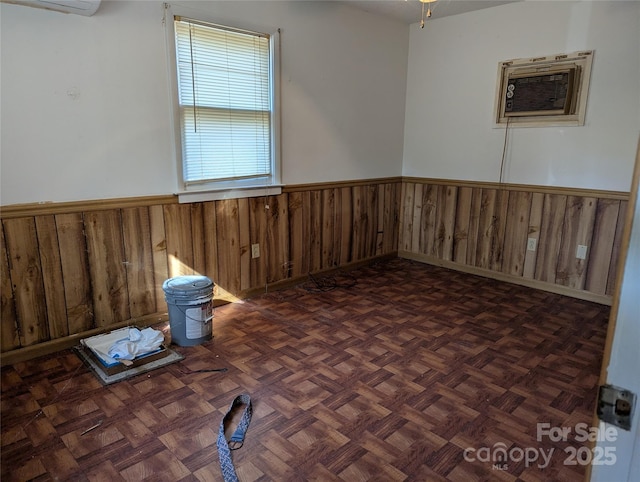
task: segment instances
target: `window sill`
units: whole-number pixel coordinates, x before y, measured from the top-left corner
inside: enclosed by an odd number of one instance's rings
[[[178,197],[179,203],[186,203],[201,202],[230,199],[234,199],[267,196],[277,195],[281,194],[283,185],[279,184],[271,185],[237,188],[214,189],[203,191],[178,192]]]

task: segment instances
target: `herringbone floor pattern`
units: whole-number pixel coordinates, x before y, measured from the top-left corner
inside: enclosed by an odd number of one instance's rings
[[[244,447],[232,453],[240,480],[304,481],[309,480],[379,481],[582,480],[585,467],[566,464],[569,451],[583,445],[572,434],[566,442],[553,443],[546,436],[537,441],[537,423],[548,423],[550,427],[575,427],[580,423],[591,425],[609,307],[398,259],[353,271],[353,277],[337,277],[338,289],[315,293],[307,284],[216,309],[213,341],[198,346],[177,348],[186,360],[104,388],[71,350],[2,369],[2,480],[179,481],[221,481],[215,444],[219,422],[236,394],[250,393],[255,412]],[[528,449],[553,453],[549,465],[541,468],[542,456],[533,462],[524,457]],[[228,366],[227,373],[195,371]],[[81,433],[103,419],[101,426],[85,434]]]

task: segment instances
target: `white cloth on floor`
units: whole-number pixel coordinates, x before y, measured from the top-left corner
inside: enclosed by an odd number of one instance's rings
[[[146,328],[142,330],[135,328],[129,328],[128,338],[117,341],[111,346],[108,352],[109,356],[115,359],[133,360],[138,356],[146,354],[157,350],[164,341],[164,336],[162,332],[151,328]]]

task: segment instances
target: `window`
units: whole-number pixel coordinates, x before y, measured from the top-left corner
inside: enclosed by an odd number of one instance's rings
[[[179,137],[183,188],[188,191],[244,189],[274,185],[279,182],[276,155],[276,117],[274,107],[274,36],[225,27],[176,16],[174,22],[175,44],[175,61],[177,77],[177,106],[180,129]]]

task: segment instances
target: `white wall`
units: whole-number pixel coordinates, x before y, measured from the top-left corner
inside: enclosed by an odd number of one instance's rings
[[[105,0],[92,18],[0,3],[1,83],[1,132],[0,201],[1,205],[167,194],[176,192],[178,184],[171,143],[170,100],[162,1],[113,1]],[[283,181],[288,184],[397,176],[401,174],[408,40],[408,26],[332,2],[174,2],[192,10],[194,15],[203,10],[214,14],[222,23],[281,30]]]
[[[582,128],[510,128],[505,171],[506,182],[628,191],[636,141],[640,127],[640,2],[571,2],[527,1],[429,21],[424,31],[385,19],[333,2],[199,2],[188,4],[193,8],[212,12],[223,21],[282,29],[282,126],[283,182],[291,184],[395,176],[400,175],[487,181],[498,181],[505,129],[492,127],[497,63],[505,59],[589,49],[596,50],[586,122]],[[174,193],[178,186],[171,144],[170,101],[161,1],[114,1],[104,0],[96,15],[89,18],[0,3],[1,99],[0,204],[96,199]]]
[[[505,134],[504,127],[494,128],[493,115],[498,62],[514,58],[522,58],[591,49],[595,50],[585,127],[563,127],[509,128],[503,181],[514,183],[629,191],[637,138],[640,128],[640,2],[608,1],[527,1],[429,21],[423,30],[411,25],[410,37],[403,175],[465,180],[498,181]]]

